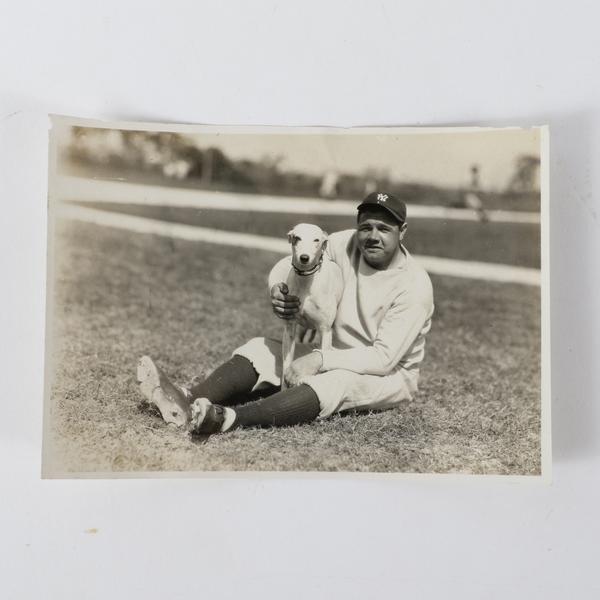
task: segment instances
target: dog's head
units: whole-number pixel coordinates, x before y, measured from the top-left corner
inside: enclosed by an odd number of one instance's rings
[[[292,261],[297,270],[304,271],[308,271],[316,267],[320,262],[327,245],[328,235],[321,228],[315,225],[302,223],[297,225],[288,232],[288,240],[292,247]]]

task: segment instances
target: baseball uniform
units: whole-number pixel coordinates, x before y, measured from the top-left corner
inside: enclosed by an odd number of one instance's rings
[[[352,409],[369,410],[392,408],[404,400],[410,400],[417,389],[420,364],[424,358],[425,337],[430,328],[434,308],[431,282],[426,272],[403,246],[390,265],[385,270],[377,270],[367,264],[358,248],[355,229],[330,234],[327,251],[328,257],[341,267],[344,281],[344,289],[333,327],[333,348],[323,352],[323,364],[319,373],[303,379],[318,395],[321,409],[319,417],[326,417],[336,412]],[[281,376],[281,340],[260,337],[253,339],[234,351],[234,355],[244,356],[252,363],[259,376],[255,389],[267,384],[279,385]],[[269,276],[269,288],[286,279],[291,266],[291,257],[287,257],[276,263]],[[296,344],[296,358],[311,352],[315,347],[305,344]]]

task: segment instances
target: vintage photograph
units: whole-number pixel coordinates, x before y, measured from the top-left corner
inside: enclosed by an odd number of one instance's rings
[[[51,117],[49,168],[46,363],[43,477],[172,476],[209,473],[292,472],[394,474],[464,474],[543,477],[550,471],[548,284],[548,132],[546,128],[291,128],[202,126],[98,121]]]

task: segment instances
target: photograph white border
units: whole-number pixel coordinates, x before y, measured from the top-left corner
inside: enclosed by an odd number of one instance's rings
[[[296,127],[179,124],[127,121],[107,121],[50,114],[50,134],[48,181],[48,243],[45,371],[42,464],[42,478],[47,479],[127,479],[206,478],[213,479],[246,478],[377,479],[401,479],[448,478],[454,480],[472,479],[552,483],[552,467],[550,311],[550,232],[549,219],[550,185],[549,160],[549,127],[545,125],[498,127],[472,126],[416,127]],[[49,333],[50,320],[53,313],[54,255],[54,240],[56,199],[55,195],[58,161],[58,145],[62,132],[74,126],[141,131],[175,132],[191,135],[207,133],[232,134],[264,134],[391,135],[452,134],[536,128],[540,131],[540,184],[541,202],[540,207],[541,243],[541,388],[540,392],[541,412],[541,475],[498,475],[451,473],[381,473],[314,471],[143,471],[77,472],[54,470],[48,458],[52,451],[49,445],[52,374],[54,370],[52,344]]]

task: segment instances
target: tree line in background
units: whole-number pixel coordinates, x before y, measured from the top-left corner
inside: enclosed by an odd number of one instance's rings
[[[124,179],[132,181],[205,189],[228,190],[239,192],[311,197],[357,199],[376,189],[384,189],[410,202],[451,206],[464,206],[466,193],[478,187],[478,168],[473,166],[471,182],[463,189],[446,189],[429,185],[393,181],[386,170],[368,169],[361,173],[344,173],[328,172],[318,175],[286,169],[282,166],[283,156],[265,156],[258,160],[233,160],[217,147],[199,148],[190,137],[178,133],[137,131],[80,127],[73,126],[65,157],[72,173],[98,177]],[[477,193],[487,205],[500,203],[504,207],[539,209],[539,185],[538,181],[539,157],[522,156],[517,159],[514,175],[503,194],[492,194],[477,189]]]

